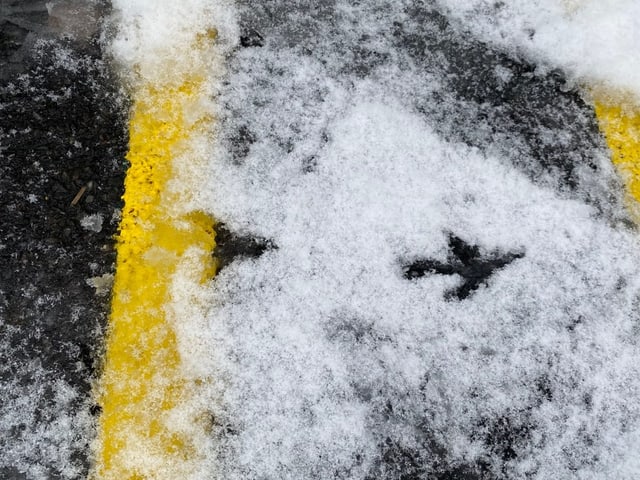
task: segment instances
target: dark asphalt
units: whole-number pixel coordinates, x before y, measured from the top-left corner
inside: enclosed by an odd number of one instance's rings
[[[0,381],[6,386],[17,379],[21,388],[3,389],[0,403],[0,479],[33,478],[35,469],[47,478],[68,478],[61,463],[70,462],[77,467],[78,478],[86,476],[88,438],[79,438],[71,445],[56,445],[55,435],[39,434],[61,416],[75,418],[90,408],[90,388],[99,362],[102,338],[109,306],[109,295],[98,296],[86,279],[112,273],[115,257],[113,237],[116,231],[126,165],[126,104],[101,57],[101,51],[96,39],[81,43],[61,39],[50,26],[45,2],[2,0],[0,25],[0,257]],[[99,232],[82,227],[82,219],[96,213],[105,219]],[[62,404],[56,397],[61,381],[76,392],[77,397]],[[38,415],[16,412],[15,407],[25,395]],[[48,448],[70,451],[63,458],[46,452]],[[74,205],[72,200],[84,186],[86,191]],[[39,437],[39,445],[29,444]]]

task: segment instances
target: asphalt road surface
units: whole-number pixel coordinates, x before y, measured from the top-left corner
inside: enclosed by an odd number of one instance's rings
[[[115,263],[114,236],[117,230],[126,165],[127,134],[126,125],[129,103],[105,58],[99,36],[110,6],[102,3],[82,13],[82,29],[64,9],[49,11],[43,0],[0,0],[0,479],[86,479],[89,448],[98,411],[93,402],[90,389],[97,378],[109,306],[109,289]],[[251,64],[247,56],[294,47],[304,52],[313,63],[331,57],[327,75],[343,86],[369,79],[373,83],[380,69],[397,65],[429,78],[437,73],[439,83],[397,83],[397,92],[443,138],[501,156],[534,183],[594,207],[605,223],[626,228],[630,224],[621,207],[622,189],[616,176],[591,159],[608,155],[592,108],[575,87],[568,85],[560,70],[544,71],[522,58],[511,57],[459,30],[429,2],[416,1],[403,8],[403,20],[392,21],[381,42],[355,23],[349,32],[339,30],[335,2],[279,1],[239,2],[240,44],[227,60],[231,82]],[[442,447],[428,429],[421,432],[422,444],[412,448],[389,438],[379,444],[379,456],[367,478],[461,480],[515,478],[505,467],[530,440],[531,428],[519,416],[489,419],[478,427],[478,441],[486,450],[485,460],[462,461]],[[261,113],[277,105],[278,98],[266,96],[260,86],[278,84],[287,73],[275,67],[255,71],[244,97],[223,95],[222,144],[238,165],[244,163],[259,135]],[[467,297],[496,270],[526,254],[517,251],[480,258],[478,247],[450,234],[451,257],[438,263],[419,260],[404,265],[407,278],[417,278],[430,271],[463,276],[469,281],[449,295],[458,301]],[[238,257],[256,257],[274,247],[270,239],[224,227],[219,230],[221,265],[225,268]],[[287,155],[306,132],[291,128],[271,131],[270,141]],[[313,151],[304,157],[300,168],[313,173],[317,158]],[[541,377],[538,393],[540,400],[551,394]],[[392,419],[403,414],[390,409],[385,415]],[[318,132],[319,143],[330,141],[324,132]]]

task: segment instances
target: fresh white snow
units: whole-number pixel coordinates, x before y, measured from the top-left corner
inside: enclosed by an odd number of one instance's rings
[[[487,452],[480,441],[484,422],[504,417],[533,429],[512,467],[512,478],[575,478],[635,478],[640,414],[635,399],[640,398],[637,339],[638,243],[633,234],[608,227],[591,208],[538,187],[499,160],[439,139],[420,117],[403,109],[395,99],[355,95],[340,109],[345,112],[328,126],[330,140],[317,157],[318,170],[307,175],[294,174],[283,165],[263,174],[252,165],[239,169],[238,176],[248,176],[241,204],[226,190],[215,190],[213,203],[262,234],[268,233],[278,248],[255,261],[237,262],[221,273],[212,284],[214,300],[209,318],[212,353],[220,386],[214,412],[238,433],[220,438],[221,478],[364,478],[371,473],[386,439],[429,456],[428,439],[444,447],[454,461],[472,461]],[[491,277],[489,284],[464,301],[446,301],[443,293],[460,279],[436,275],[410,281],[402,277],[401,261],[421,256],[445,260],[447,231],[487,250],[522,251],[525,255]],[[541,382],[548,386],[549,398],[540,395]]]
[[[614,89],[624,94],[630,93],[640,100],[640,30],[637,25],[640,14],[640,2],[633,0],[509,0],[497,2],[486,0],[437,0],[448,12],[477,37],[495,44],[509,51],[518,53],[534,59],[543,68],[561,68],[575,81],[594,87]]]
[[[265,28],[265,46],[237,52],[220,102],[228,107],[222,128],[238,129],[245,124],[251,136],[245,157],[235,158],[233,139],[223,139],[211,162],[208,208],[232,228],[271,239],[277,247],[256,260],[240,260],[225,269],[211,284],[208,340],[216,382],[211,406],[218,422],[217,461],[220,478],[395,478],[402,463],[387,460],[393,452],[410,455],[424,466],[423,475],[485,461],[499,478],[634,479],[640,472],[637,456],[640,427],[637,332],[640,259],[636,235],[579,199],[530,181],[510,161],[519,152],[498,146],[482,151],[440,138],[442,127],[414,110],[412,94],[427,97],[447,83],[441,73],[416,70],[388,38],[392,19],[403,19],[409,2],[356,6],[338,1],[333,11],[296,9],[283,24]],[[516,53],[539,65],[563,68],[572,80],[604,81],[621,88],[633,88],[633,69],[597,61],[605,46],[580,63],[576,47],[596,29],[599,37],[618,36],[617,24],[564,25],[561,13],[552,23],[540,13],[531,17],[545,26],[548,39],[562,45],[557,51],[519,48]],[[457,276],[430,275],[411,281],[403,277],[402,265],[417,258],[447,259],[449,233],[490,252],[521,252],[525,254],[490,277],[488,284],[463,301],[447,301],[445,293],[462,281]],[[372,67],[364,76],[342,57],[364,41],[391,60]],[[469,9],[451,4],[453,17],[477,21],[481,40],[501,35],[511,19],[467,15]],[[601,168],[590,181],[616,189],[605,152],[594,150],[592,159]],[[277,12],[279,7],[244,5],[246,18]],[[620,55],[638,55],[623,38],[613,46]],[[511,51],[515,40],[495,43]],[[495,72],[507,83],[511,71]],[[622,216],[619,204],[613,204],[614,217]]]

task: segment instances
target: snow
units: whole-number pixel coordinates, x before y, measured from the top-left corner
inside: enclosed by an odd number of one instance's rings
[[[147,82],[162,84],[206,68],[216,124],[215,147],[204,170],[184,164],[174,189],[191,192],[185,208],[207,211],[234,232],[268,239],[275,246],[258,258],[237,258],[204,286],[194,277],[188,253],[173,278],[171,303],[165,308],[178,318],[175,327],[186,379],[208,379],[170,414],[181,431],[188,431],[193,416],[207,410],[211,433],[194,441],[209,454],[193,478],[255,479],[350,478],[450,478],[559,479],[637,479],[640,475],[640,351],[639,346],[640,246],[636,231],[626,223],[619,187],[602,142],[568,153],[576,188],[565,185],[562,169],[546,168],[528,148],[516,116],[512,131],[494,133],[492,118],[505,110],[482,92],[483,78],[451,71],[469,68],[475,58],[464,58],[458,66],[447,55],[486,53],[489,74],[505,87],[523,79],[539,81],[557,67],[567,74],[569,91],[574,83],[601,84],[638,94],[638,3],[630,0],[556,2],[551,0],[497,2],[438,0],[446,19],[433,10],[434,2],[365,2],[248,2],[113,0],[116,32],[109,49],[128,87]],[[461,273],[406,278],[406,266],[420,260],[446,263],[454,256],[452,237],[477,247],[481,259],[518,253],[462,300],[447,295],[466,280]],[[3,432],[29,420],[46,368],[30,365],[36,387],[3,386],[0,425]],[[46,432],[24,431],[25,441],[48,447],[86,441],[87,419],[60,415]],[[530,125],[554,149],[575,149],[575,128],[589,109],[578,104],[573,123],[558,113],[552,125]],[[190,50],[197,32],[219,31],[210,64]],[[499,62],[499,51],[535,64],[537,72],[524,72],[523,64]],[[264,43],[241,48],[240,37],[255,29]],[[75,400],[62,380],[55,398],[61,405]],[[24,464],[30,457],[12,446],[3,456]],[[209,150],[212,138],[197,138],[193,151]],[[102,217],[84,222],[89,231],[102,225]],[[90,279],[99,292],[108,278]],[[66,464],[64,476],[73,478],[75,466]],[[179,59],[168,69],[167,58]]]
[[[640,14],[640,3],[634,0],[509,0],[502,2],[482,0],[437,0],[451,16],[459,20],[474,36],[498,45],[504,49],[534,58],[543,68],[561,68],[575,81],[594,87],[606,88],[624,94],[630,93],[640,99],[640,30],[637,25]]]
[[[87,279],[86,282],[87,284],[95,289],[95,294],[100,297],[106,296],[110,294],[112,285],[113,285],[114,275],[109,273],[104,274],[99,276],[95,276]]]
[[[551,179],[540,181],[545,172],[520,150],[516,141],[496,135],[462,144],[455,129],[457,118],[474,118],[480,105],[451,98],[445,47],[430,42],[434,31],[445,44],[466,45],[453,26],[438,34],[438,16],[407,2],[356,5],[340,2],[323,5],[274,3],[269,5],[241,4],[241,25],[262,35],[265,44],[240,50],[230,59],[228,86],[222,90],[222,136],[207,175],[213,180],[202,204],[234,230],[270,239],[276,247],[257,259],[240,259],[224,269],[211,283],[207,359],[212,366],[217,474],[222,478],[393,478],[401,472],[416,478],[486,470],[487,478],[634,479],[640,474],[635,456],[640,428],[637,331],[638,243],[635,232],[626,227],[611,166],[601,145],[581,152],[598,166],[592,171],[578,167],[572,175],[582,176],[585,188],[574,193]],[[410,281],[402,275],[404,266],[418,259],[448,260],[450,234],[480,248],[481,255],[517,253],[525,254],[494,273],[465,300],[449,300],[446,293],[464,281],[459,275],[429,275]],[[526,57],[537,65],[558,64],[578,80],[602,79],[624,88],[625,80],[612,65],[581,65],[532,54]],[[546,142],[570,148],[573,133],[558,112]],[[492,73],[504,84],[521,80],[512,69],[499,63]],[[396,39],[392,34],[396,20],[407,28],[406,38]],[[560,42],[569,34],[557,24],[548,34]],[[426,37],[425,50],[416,55],[419,42],[409,34]],[[469,121],[469,137],[482,127]]]
[[[10,436],[1,438],[0,472],[8,478],[27,478],[37,480],[46,480],[53,475],[65,479],[80,478],[85,468],[83,462],[74,456],[74,452],[85,450],[88,446],[88,439],[91,434],[91,418],[86,408],[80,408],[80,400],[74,387],[62,379],[51,380],[51,373],[37,361],[24,364],[18,364],[7,357],[8,345],[0,344],[0,355],[8,360],[3,366],[1,374],[13,377],[0,383],[0,431],[10,433]]]
[[[128,85],[136,85],[140,82],[162,83],[185,77],[205,69],[212,69],[209,74],[213,76],[220,73],[211,68],[219,62],[226,51],[232,46],[237,35],[231,2],[226,0],[217,1],[209,0],[187,0],[179,2],[168,0],[114,0],[112,4],[114,11],[112,24],[116,30],[115,38],[109,40],[111,53],[119,66]],[[204,65],[202,57],[194,47],[198,35],[205,35],[213,29],[217,31],[217,48],[211,61],[211,65]],[[167,59],[177,59],[169,67]]]
[[[209,318],[217,376],[225,380],[218,394],[224,399],[215,415],[229,422],[236,435],[221,437],[222,478],[341,478],[337,472],[350,472],[346,478],[364,478],[376,469],[386,439],[425,458],[425,466],[438,461],[431,440],[447,451],[445,463],[475,462],[488,453],[482,442],[482,424],[501,418],[531,428],[530,437],[515,447],[519,458],[510,464],[509,479],[532,473],[533,478],[573,478],[577,468],[582,478],[634,478],[638,469],[619,470],[619,463],[638,447],[633,435],[621,444],[617,436],[640,427],[636,400],[640,394],[634,328],[638,243],[631,233],[610,228],[594,215],[593,209],[536,186],[500,161],[464,146],[443,142],[419,116],[408,112],[391,98],[378,99],[355,95],[328,129],[331,140],[317,157],[318,171],[303,176],[266,174],[253,184],[249,205],[235,206],[234,213],[261,233],[269,231],[278,249],[258,260],[235,263],[213,281],[214,302]],[[524,251],[526,255],[497,273],[467,301],[448,302],[442,294],[458,280],[432,275],[412,282],[402,277],[401,261],[417,256],[445,259],[447,230],[489,250]],[[233,208],[231,197],[220,195],[213,203]],[[550,392],[541,398],[542,378]],[[591,463],[581,461],[596,456],[601,460]]]
[[[83,228],[88,231],[99,233],[102,229],[104,218],[102,214],[98,213],[94,214],[86,215],[80,219],[80,223]]]

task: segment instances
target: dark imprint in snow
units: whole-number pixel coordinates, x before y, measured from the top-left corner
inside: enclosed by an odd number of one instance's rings
[[[223,224],[218,224],[215,226],[216,236],[215,238],[216,244],[213,254],[217,262],[218,272],[238,258],[256,258],[260,256],[268,250],[278,248],[269,240],[248,236],[244,236],[231,231]]]
[[[448,242],[450,253],[446,262],[430,259],[418,259],[409,264],[403,266],[403,273],[405,278],[411,280],[419,278],[428,274],[451,275],[459,275],[463,280],[461,284],[455,288],[444,293],[448,300],[452,299],[463,300],[467,298],[482,285],[487,285],[489,277],[499,270],[517,259],[524,257],[524,252],[511,252],[507,253],[493,252],[483,256],[480,249],[477,245],[471,245],[453,234],[449,234]]]

